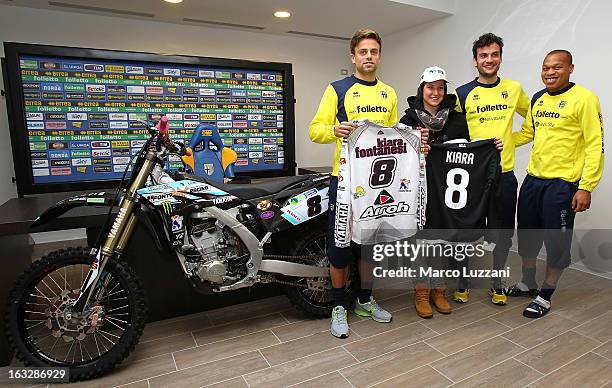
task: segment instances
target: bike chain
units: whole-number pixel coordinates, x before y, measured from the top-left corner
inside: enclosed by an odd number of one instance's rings
[[[307,259],[316,260],[323,259],[327,257],[327,255],[305,255],[301,256],[285,255],[263,255],[263,259],[296,259],[300,260]]]
[[[284,285],[292,286],[302,288],[308,288],[308,285],[306,284],[295,283],[293,282],[280,280],[276,278],[273,278],[271,282],[272,283],[278,283]]]

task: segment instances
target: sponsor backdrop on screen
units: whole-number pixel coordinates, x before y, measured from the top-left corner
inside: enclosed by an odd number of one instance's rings
[[[32,185],[119,179],[148,136],[144,121],[158,120],[163,114],[169,118],[171,138],[188,143],[197,125],[204,123],[216,126],[225,146],[232,148],[239,155],[235,165],[235,172],[275,171],[285,169],[285,88],[283,71],[271,69],[247,69],[240,67],[102,59],[23,54],[18,54],[18,88],[22,97],[21,106],[27,137]],[[179,158],[170,161],[171,170],[182,166]]]

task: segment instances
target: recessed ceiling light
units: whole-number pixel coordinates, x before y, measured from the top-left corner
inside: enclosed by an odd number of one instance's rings
[[[274,13],[274,16],[280,18],[288,18],[292,15],[289,12],[285,11],[278,11]]]
[[[164,0],[165,2],[177,4],[183,2],[183,0]]]

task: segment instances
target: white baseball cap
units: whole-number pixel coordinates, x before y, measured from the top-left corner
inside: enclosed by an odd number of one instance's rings
[[[432,66],[434,67],[429,67],[424,70],[420,78],[420,85],[424,82],[432,82],[440,80],[447,82],[445,70],[436,66]]]

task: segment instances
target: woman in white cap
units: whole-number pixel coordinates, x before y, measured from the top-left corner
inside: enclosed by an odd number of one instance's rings
[[[411,126],[430,129],[429,143],[442,143],[449,140],[462,139],[469,141],[469,132],[465,114],[455,111],[456,99],[455,94],[447,94],[447,86],[446,73],[442,68],[434,66],[425,69],[420,79],[417,95],[408,98],[409,107],[399,122]]]
[[[442,68],[436,66],[426,68],[422,74],[416,96],[408,97],[409,108],[405,110],[405,114],[399,122],[410,126],[429,129],[429,144],[446,142],[452,140],[463,139],[470,141],[468,126],[464,113],[455,111],[457,95],[447,93],[447,84],[446,73]],[[417,277],[415,281],[415,307],[418,315],[423,318],[432,318],[433,312],[430,300],[434,305],[437,311],[443,314],[451,314],[452,308],[446,297],[446,281],[442,278],[435,278]],[[442,269],[446,266],[442,258],[434,257],[418,257],[416,264],[426,267],[430,266],[435,269]],[[502,142],[496,138],[495,142],[498,149],[502,149]],[[433,165],[427,168],[435,168]]]

